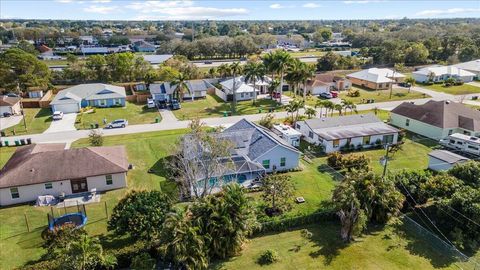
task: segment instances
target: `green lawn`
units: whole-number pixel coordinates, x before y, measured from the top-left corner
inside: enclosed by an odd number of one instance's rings
[[[342,91],[339,96],[340,98],[350,100],[357,104],[361,104],[366,103],[366,99],[373,99],[376,103],[383,102],[401,100],[417,99],[431,97],[425,94],[413,91],[408,92],[408,89],[398,88],[394,88],[392,91],[392,96],[390,99],[390,90],[370,90],[362,88],[356,87],[355,86],[351,89],[357,89],[361,92],[359,97],[351,97],[347,96],[347,91]]]
[[[231,102],[225,102],[215,95],[207,95],[205,99],[201,99],[193,101],[186,101],[181,104],[182,109],[173,111],[174,115],[180,120],[197,118],[220,117],[224,115],[224,111],[231,111]],[[276,106],[276,112],[283,109],[279,106],[278,106],[276,101],[268,99],[258,99],[255,106],[254,106],[251,101],[241,101],[237,103],[237,111],[235,115],[239,115],[254,114],[258,113],[259,108],[263,108],[265,112],[270,107]]]
[[[106,118],[108,123],[114,120],[119,119],[127,119],[130,125],[139,124],[143,124],[154,123],[157,116],[160,120],[160,114],[156,108],[149,108],[144,104],[138,104],[130,102],[126,102],[126,107],[99,108],[95,108],[94,112],[90,113],[78,114],[75,126],[78,129],[89,129],[91,123],[97,123],[103,126],[103,119]]]
[[[41,108],[24,108],[25,120],[27,125],[27,129],[25,129],[23,118],[17,125],[3,130],[7,136],[12,136],[14,130],[16,135],[22,135],[29,134],[42,133],[49,127],[52,120],[51,115],[51,110],[47,108],[39,109]]]
[[[420,84],[417,86],[435,91],[442,92],[449,94],[456,95],[462,95],[469,94],[480,93],[480,87],[472,86],[474,85],[462,84],[464,85],[446,87],[441,84],[436,84],[430,85]]]
[[[270,270],[323,269],[393,269],[458,269],[451,260],[441,255],[425,242],[412,238],[405,234],[400,225],[391,225],[384,227],[376,227],[371,224],[368,232],[362,237],[357,238],[355,242],[347,246],[339,239],[339,225],[335,222],[321,222],[323,223],[304,227],[314,234],[308,241],[301,236],[301,228],[286,232],[253,238],[245,247],[240,256],[215,264],[211,269],[266,269]],[[270,265],[260,265],[257,261],[261,253],[268,249],[275,249],[279,255],[279,261]]]

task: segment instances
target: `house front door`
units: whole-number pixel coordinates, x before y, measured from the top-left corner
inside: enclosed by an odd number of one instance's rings
[[[70,180],[71,184],[72,192],[73,193],[85,192],[88,191],[88,187],[86,178],[83,178],[79,179],[74,179]]]

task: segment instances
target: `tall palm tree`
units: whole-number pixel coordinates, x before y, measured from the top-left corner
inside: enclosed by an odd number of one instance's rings
[[[280,83],[278,80],[273,79],[270,84],[269,83],[268,89],[270,96],[273,96],[273,91],[274,93],[275,89],[277,89]]]
[[[275,52],[274,59],[274,67],[277,72],[280,76],[280,82],[279,91],[280,95],[279,102],[281,103],[282,99],[283,89],[284,78],[284,74],[286,70],[290,64],[292,60],[293,59],[289,53],[283,50],[280,50]]]
[[[416,82],[416,81],[413,77],[409,76],[411,77],[407,77],[404,82],[409,84],[409,88],[408,92],[410,93],[412,85],[413,86],[415,86]]]
[[[286,71],[285,79],[289,84],[293,86],[293,95],[295,98],[296,94],[296,93],[299,89],[299,85],[302,80],[302,73],[303,65],[304,63],[297,59],[293,59],[291,63],[288,67]]]
[[[306,97],[307,89],[307,84],[308,80],[312,79],[315,75],[316,69],[316,67],[302,62],[301,75],[300,77],[303,83],[303,98],[305,101]]]
[[[354,110],[356,113],[356,105],[352,102],[354,101],[343,99],[342,100],[342,105],[346,113],[347,108],[348,109],[349,109],[353,115]]]
[[[324,103],[324,107],[325,107],[327,111],[326,115],[328,116],[328,112],[330,111],[331,112],[331,116],[333,116],[333,112],[335,108],[335,104],[331,101],[329,100],[325,100]]]
[[[263,63],[266,68],[266,71],[271,73],[272,80],[273,78],[274,80],[274,75],[276,71],[275,66],[275,61],[274,56],[275,54],[273,52],[269,52],[262,57]]]
[[[245,81],[248,82],[253,82],[254,93],[253,104],[255,105],[257,97],[256,86],[256,82],[260,80],[263,81],[266,72],[265,67],[261,62],[251,62],[247,63],[244,69],[245,77]]]
[[[319,99],[316,101],[315,108],[320,108],[320,113],[319,111],[320,117],[321,119],[323,115],[323,109],[325,106],[325,101],[320,99]]]
[[[342,115],[343,107],[341,104],[335,104],[334,106],[334,110],[338,111],[340,116]]]
[[[170,85],[171,87],[175,87],[174,94],[179,101],[180,102],[182,102],[184,94],[186,90],[191,96],[193,101],[194,96],[191,92],[191,90],[186,77],[183,73],[179,73],[171,82]]]
[[[305,110],[305,116],[306,114],[309,119],[310,119],[316,115],[316,111],[315,109],[311,107],[307,107]]]
[[[231,71],[229,65],[225,64],[220,64],[222,65],[218,66],[217,71],[221,76],[223,78],[224,78],[230,75],[231,73]]]
[[[91,237],[87,235],[82,235],[79,239],[68,244],[62,252],[62,268],[70,268],[83,270],[92,269],[96,269],[96,267],[104,264],[104,257],[103,250],[98,238]]]
[[[232,73],[233,78],[232,89],[233,95],[232,106],[232,110],[235,114],[236,110],[237,101],[236,94],[237,89],[236,82],[236,76],[241,73],[242,68],[240,64],[240,62],[233,62],[229,67]]]

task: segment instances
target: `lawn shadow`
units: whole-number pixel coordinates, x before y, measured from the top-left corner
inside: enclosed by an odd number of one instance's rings
[[[326,164],[321,164],[317,167],[317,171],[321,173],[325,173],[329,175],[336,181],[341,181],[345,178],[343,174],[336,170]]]
[[[47,117],[44,121],[46,123],[52,122],[53,120],[51,116],[52,115],[52,111],[50,109],[46,108],[42,108],[34,117],[34,118],[38,118]]]
[[[174,180],[176,176],[174,174],[170,168],[169,170],[170,163],[174,161],[172,156],[167,156],[159,159],[153,166],[149,168],[148,173],[150,173],[162,177],[166,179],[165,181],[160,181],[159,184],[162,191],[175,200],[179,198],[177,184]]]
[[[458,259],[454,257],[452,253],[442,252],[442,248],[440,244],[435,246],[435,241],[440,241],[433,238],[428,237],[420,231],[415,231],[403,222],[397,222],[392,225],[395,233],[406,240],[408,244],[404,247],[410,254],[422,257],[428,260],[434,268],[442,268],[451,266],[454,263],[458,262]]]
[[[328,226],[322,226],[322,234],[318,234],[314,233],[310,241],[314,243],[314,247],[318,247],[318,250],[314,251],[309,254],[310,257],[315,258],[322,256],[324,257],[323,265],[329,266],[335,258],[339,255],[341,250],[349,245],[342,241],[339,236],[339,228],[338,224],[332,221],[324,223]]]

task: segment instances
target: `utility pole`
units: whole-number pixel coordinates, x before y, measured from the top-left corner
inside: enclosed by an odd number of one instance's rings
[[[24,110],[23,105],[22,98],[20,95],[20,102],[21,112],[23,119],[23,120],[25,131],[29,131],[28,130],[26,122]],[[19,83],[17,83],[17,92],[20,93],[20,90]]]
[[[393,87],[393,82],[391,82],[390,85],[390,92],[389,99],[393,98],[392,97]],[[395,81],[395,69],[393,69],[393,75],[392,80]]]
[[[388,156],[390,144],[386,143],[388,144],[385,144],[385,147],[386,151],[384,156],[382,160],[384,161],[382,163],[383,167],[382,179],[385,179],[386,174],[387,170],[388,160]]]

